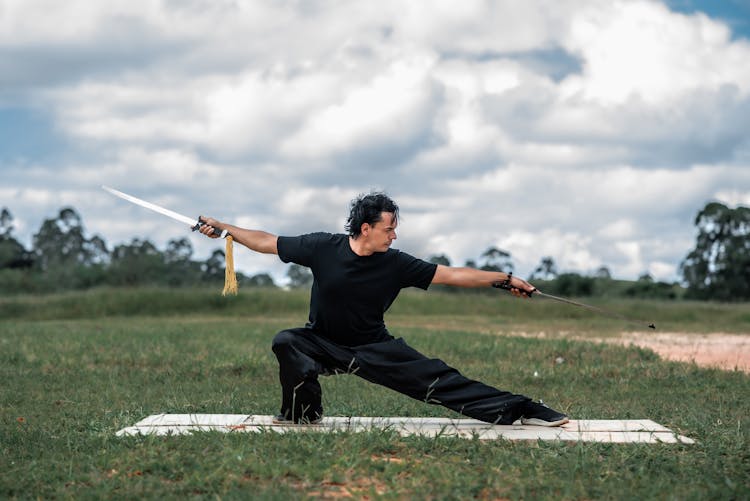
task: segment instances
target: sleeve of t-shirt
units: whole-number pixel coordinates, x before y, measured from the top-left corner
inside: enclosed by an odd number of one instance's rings
[[[414,257],[404,252],[399,252],[399,267],[401,271],[400,278],[402,288],[414,286],[426,290],[431,283],[437,269],[437,265]]]
[[[323,233],[312,233],[298,236],[279,236],[277,242],[277,247],[279,258],[286,263],[291,262],[308,267],[312,266],[312,261],[318,242],[327,235]]]

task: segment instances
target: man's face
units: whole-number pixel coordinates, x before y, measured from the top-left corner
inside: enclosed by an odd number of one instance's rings
[[[363,225],[363,233],[370,244],[373,251],[378,252],[386,252],[396,238],[396,229],[398,222],[392,212],[381,212],[381,220],[375,223],[371,226],[367,224]]]

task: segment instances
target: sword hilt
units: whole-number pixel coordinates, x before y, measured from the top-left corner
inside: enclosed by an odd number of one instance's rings
[[[230,233],[226,230],[219,230],[218,228],[214,228],[213,231],[213,235],[215,235],[221,238],[226,238],[229,234]],[[199,218],[196,224],[192,227],[191,226],[192,231],[196,231],[200,228],[206,224],[206,223]]]
[[[510,291],[514,289],[518,290],[526,294],[530,298],[534,292],[538,291],[536,289],[529,291],[520,289],[511,285],[512,273],[513,272],[509,272],[506,279],[502,281],[493,283],[492,287]]]

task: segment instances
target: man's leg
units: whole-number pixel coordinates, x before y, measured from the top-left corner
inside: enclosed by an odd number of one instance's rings
[[[358,369],[356,374],[370,381],[390,388],[427,403],[441,405],[473,418],[495,424],[510,424],[523,416],[533,413],[539,418],[539,404],[533,403],[530,398],[497,389],[480,382],[467,378],[441,360],[428,358],[407,345],[402,339],[395,339],[390,341],[354,347]],[[554,425],[567,421],[564,415],[558,415],[562,417],[548,422]]]
[[[318,379],[318,375],[338,367],[339,365],[330,352],[322,347],[317,336],[308,329],[304,328],[282,330],[274,338],[272,348],[279,362],[279,373],[282,390],[282,399],[281,414],[283,418],[297,422],[311,422],[319,420],[323,413],[322,402],[322,392]],[[344,352],[346,350],[336,350],[341,352],[340,356],[351,359],[351,355]]]

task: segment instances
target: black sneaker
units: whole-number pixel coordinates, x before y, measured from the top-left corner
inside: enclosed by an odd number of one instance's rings
[[[305,417],[301,419],[295,421],[287,417],[283,414],[278,414],[272,418],[272,423],[275,424],[287,425],[296,424],[304,424],[302,425],[311,424],[318,424],[322,421],[323,417],[322,415],[319,415],[315,418],[311,420],[311,419]]]
[[[525,425],[532,425],[550,427],[560,426],[570,421],[566,415],[552,409],[540,401],[541,402],[528,402],[525,406],[521,419],[521,423]]]

